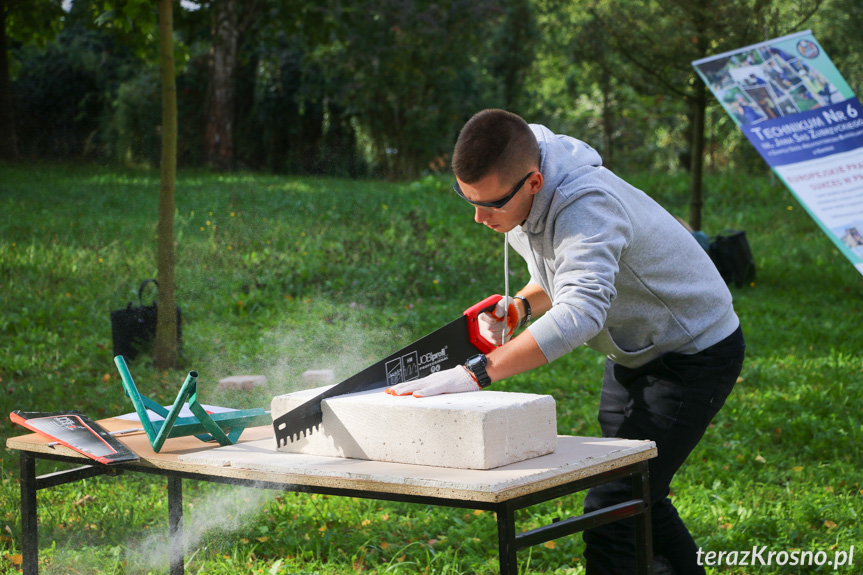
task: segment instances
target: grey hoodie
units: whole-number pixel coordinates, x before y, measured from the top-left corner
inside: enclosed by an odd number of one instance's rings
[[[543,188],[536,194],[527,220],[509,233],[509,242],[528,264],[532,283],[539,284],[552,300],[553,307],[528,328],[549,362],[585,344],[626,367],[637,367],[667,352],[696,353],[728,337],[739,325],[729,290],[705,251],[682,225],[651,198],[605,169],[597,152],[583,142],[567,136],[556,135],[543,126],[531,125],[540,147]]]

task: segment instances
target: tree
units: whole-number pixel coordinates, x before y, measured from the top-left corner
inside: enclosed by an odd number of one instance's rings
[[[578,9],[560,0],[536,0],[540,34],[541,67],[552,66],[553,71],[542,69],[535,80],[541,84],[549,82],[547,76],[564,76],[564,81],[558,83],[564,92],[566,100],[572,101],[582,97],[593,97],[598,94],[600,99],[599,136],[599,148],[605,168],[614,169],[614,138],[620,83],[615,76],[607,72],[616,68],[618,63],[612,60],[617,56],[609,47],[608,35],[594,16],[588,11]],[[540,103],[534,113],[551,106],[544,99],[558,100],[552,94],[537,98]],[[571,104],[563,104],[571,109],[578,107]]]
[[[481,62],[486,61],[491,38],[503,12],[495,0],[458,0],[405,2],[401,0],[329,0],[310,7],[304,15],[321,22],[320,26],[309,26],[304,22],[299,32],[308,38],[309,54],[305,64],[313,63],[326,74],[322,98],[342,110],[370,151],[371,161],[393,178],[415,177],[450,151],[458,129],[492,91],[488,78],[481,75]]]
[[[782,0],[675,0],[664,2],[653,0],[595,0],[590,11],[608,35],[611,48],[619,54],[627,65],[605,71],[644,92],[674,97],[686,103],[689,136],[687,162],[690,173],[690,225],[697,230],[701,228],[702,188],[705,118],[707,95],[705,88],[691,66],[692,61],[714,54],[733,49],[799,29],[819,8],[823,0],[802,0],[793,4]]]
[[[812,24],[813,33],[859,98],[863,96],[863,34],[860,33],[863,28],[863,4],[858,0],[826,0],[824,5],[814,17]]]
[[[177,140],[178,124],[173,12],[172,0],[158,0],[155,13],[149,0],[98,0],[92,5],[97,14],[96,22],[112,29],[131,46],[135,47],[140,57],[144,59],[152,44],[151,40],[154,29],[158,27],[158,48],[160,69],[162,121],[160,126],[161,138],[160,181],[157,232],[157,277],[159,281],[157,323],[153,354],[154,365],[160,369],[176,368],[178,364],[174,235],[174,204],[177,158]]]
[[[176,368],[178,363],[178,351],[175,285],[174,230],[174,201],[177,155],[177,102],[173,39],[173,15],[172,0],[158,0],[159,20],[159,40],[161,69],[162,127],[161,177],[159,199],[158,240],[157,254],[159,283],[157,325],[153,357],[155,366],[160,369]]]
[[[242,3],[238,0],[214,0],[212,7],[210,75],[206,105],[206,122],[204,151],[206,163],[219,170],[231,170],[234,164],[234,138],[236,111],[236,90],[239,49],[242,41],[242,36],[250,27],[259,12],[260,4],[257,0]]]
[[[17,158],[18,154],[13,112],[11,84],[6,31],[7,9],[8,0],[0,0],[0,159],[8,160]]]
[[[62,27],[63,13],[60,0],[0,0],[0,160],[12,160],[18,158],[17,140],[14,119],[14,110],[12,97],[9,52],[9,42],[34,43],[43,45],[53,38]]]
[[[492,52],[488,62],[492,76],[500,81],[503,108],[518,112],[525,81],[525,76],[534,60],[538,33],[532,0],[502,0],[502,7],[505,13],[502,23],[498,26]]]

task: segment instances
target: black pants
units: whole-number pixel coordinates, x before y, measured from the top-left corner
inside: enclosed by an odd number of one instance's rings
[[[740,327],[724,340],[697,354],[668,353],[636,369],[627,368],[610,361],[606,362],[599,412],[599,419],[604,437],[653,440],[657,446],[659,456],[649,461],[650,489],[654,554],[665,556],[677,575],[704,574],[705,570],[696,563],[697,547],[668,496],[671,479],[702,437],[710,422],[724,404],[740,373],[746,347]],[[588,575],[628,575],[636,572],[634,524],[631,519],[609,524],[584,532],[586,566]],[[619,480],[590,489],[585,499],[584,510],[588,512],[632,499],[631,480]]]

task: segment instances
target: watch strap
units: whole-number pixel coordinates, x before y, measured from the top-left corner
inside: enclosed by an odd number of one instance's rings
[[[516,295],[513,299],[518,299],[522,301],[525,309],[525,315],[524,320],[520,323],[518,327],[522,327],[530,322],[532,318],[532,314],[530,305],[526,297],[521,295]]]

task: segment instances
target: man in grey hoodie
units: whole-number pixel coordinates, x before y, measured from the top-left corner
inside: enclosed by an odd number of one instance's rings
[[[607,356],[598,418],[604,436],[654,440],[659,456],[649,462],[655,554],[663,556],[678,575],[706,572],[696,561],[697,547],[668,497],[671,479],[693,449],[730,392],[741,370],[745,345],[730,293],[712,262],[691,234],[651,198],[605,169],[597,152],[579,140],[554,133],[503,110],[484,110],[465,124],[454,149],[455,191],[475,207],[475,221],[507,235],[511,246],[525,259],[532,279],[510,303],[502,300],[493,313],[481,315],[485,333],[500,346],[486,356],[473,357],[465,365],[391,388],[391,394],[422,396],[477,390],[504,378],[533,369],[585,345]],[[636,572],[633,522],[623,520],[584,532],[588,574],[624,574]],[[590,489],[584,504],[586,512],[630,499],[632,486],[625,480]],[[535,317],[539,317],[514,339],[506,337]]]

